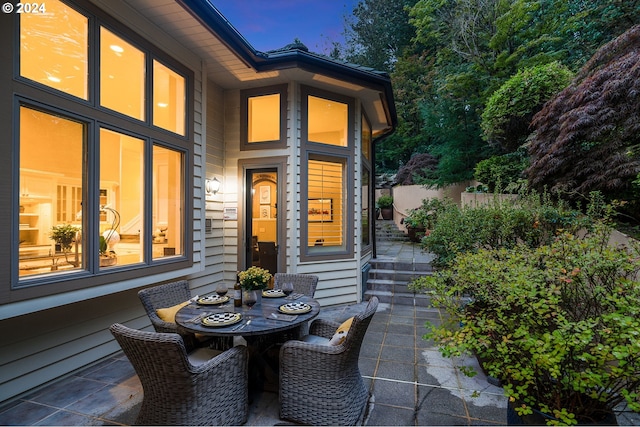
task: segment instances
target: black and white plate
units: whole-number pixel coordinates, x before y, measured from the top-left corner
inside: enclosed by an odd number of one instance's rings
[[[221,297],[217,295],[207,295],[209,296],[200,297],[197,301],[198,304],[209,305],[213,305],[222,304],[230,300],[229,296],[223,296]]]
[[[309,304],[301,302],[293,302],[284,304],[279,307],[279,311],[286,314],[301,314],[309,312],[313,308]]]
[[[283,297],[285,296],[284,292],[280,289],[268,289],[270,290],[265,290],[261,293],[263,297],[272,298],[276,298]]]
[[[242,314],[233,312],[225,312],[223,313],[216,313],[202,318],[202,324],[206,326],[217,327],[221,327],[230,325],[234,324],[238,322],[242,319]]]

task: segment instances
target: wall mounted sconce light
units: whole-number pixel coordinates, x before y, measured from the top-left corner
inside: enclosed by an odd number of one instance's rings
[[[217,194],[220,189],[221,185],[220,181],[215,178],[215,177],[211,180],[207,179],[205,182],[205,189],[207,194]]]

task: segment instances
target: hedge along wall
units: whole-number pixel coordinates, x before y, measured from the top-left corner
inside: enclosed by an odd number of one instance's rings
[[[467,187],[474,184],[471,182],[466,182],[449,186],[439,189],[432,188],[428,189],[423,186],[418,185],[400,186],[393,187],[391,193],[394,199],[394,215],[393,219],[400,230],[406,233],[406,227],[401,222],[403,218],[407,216],[409,210],[419,207],[424,199],[439,198],[447,197],[451,199],[460,206],[462,202],[462,195]]]

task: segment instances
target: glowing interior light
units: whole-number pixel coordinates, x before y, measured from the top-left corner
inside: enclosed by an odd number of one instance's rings
[[[57,77],[53,76],[52,77],[51,75],[47,77],[47,79],[53,82],[57,83],[61,82],[61,79]]]
[[[159,102],[157,104],[158,107],[165,108],[169,105],[167,104],[169,103]]]
[[[121,46],[112,44],[111,46],[110,44],[110,49],[117,53],[123,53],[124,51],[124,50]]]

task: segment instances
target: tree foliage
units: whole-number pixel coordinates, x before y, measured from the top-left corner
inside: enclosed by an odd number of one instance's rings
[[[525,141],[530,132],[529,124],[535,113],[541,110],[544,103],[563,89],[570,83],[573,73],[565,66],[556,61],[551,63],[522,69],[509,79],[496,91],[489,98],[482,114],[482,123],[483,136],[490,144],[499,146],[504,152],[511,152],[517,150]]]
[[[346,40],[346,45],[343,55],[344,59],[362,65],[368,66],[381,71],[391,72],[397,59],[402,55],[404,49],[409,46],[414,35],[414,29],[409,23],[407,8],[413,6],[417,0],[361,0],[354,9],[352,15],[347,17],[345,36]]]
[[[551,101],[534,117],[533,124],[535,131],[529,145],[531,165],[526,172],[530,183],[535,188],[547,187],[566,193],[586,194],[594,190],[600,190],[610,197],[625,197],[625,193],[631,189],[631,183],[640,171],[640,25],[632,28],[600,49],[579,72],[574,81]]]
[[[424,178],[428,173],[432,173],[437,168],[438,162],[436,158],[430,154],[426,153],[420,153],[415,155],[404,165],[399,170],[395,179],[395,184],[406,185],[412,185],[419,181],[421,177]]]
[[[575,73],[598,48],[640,21],[640,0],[360,0],[351,19],[347,20],[346,47],[332,51],[332,56],[390,72],[395,94],[399,123],[396,133],[376,145],[376,169],[393,174],[416,153],[428,153],[438,159],[438,167],[426,180],[426,184],[444,185],[471,178],[476,163],[495,154],[512,151],[521,144],[529,130],[529,120],[540,106],[532,97],[493,118],[504,120],[489,129],[481,127],[481,117],[491,96],[510,78],[523,69],[559,62]],[[490,143],[483,139],[483,132],[496,131],[489,138]],[[520,96],[535,96],[521,89]],[[504,130],[506,140],[498,142]],[[530,110],[525,111],[524,104],[529,103]]]

